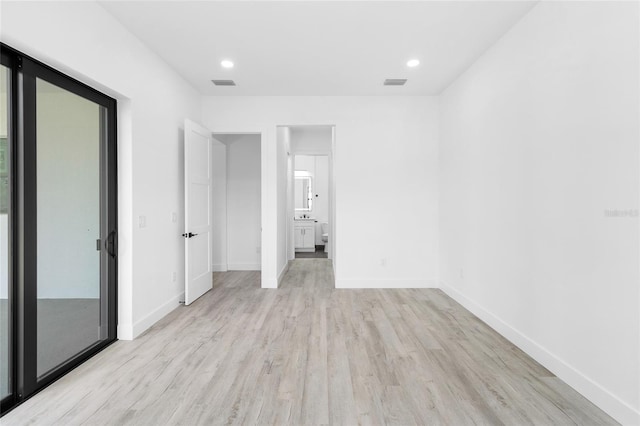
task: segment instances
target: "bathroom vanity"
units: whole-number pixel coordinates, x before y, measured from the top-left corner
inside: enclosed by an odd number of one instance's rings
[[[294,219],[294,243],[296,252],[315,252],[315,219],[301,219]]]

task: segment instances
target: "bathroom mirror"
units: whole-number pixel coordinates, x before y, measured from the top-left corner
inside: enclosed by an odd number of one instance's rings
[[[311,176],[295,176],[295,187],[294,191],[295,197],[295,211],[303,211],[307,212],[312,211],[313,196],[312,191],[312,180]]]

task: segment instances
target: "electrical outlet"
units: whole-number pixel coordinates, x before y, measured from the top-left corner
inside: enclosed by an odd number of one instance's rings
[[[177,281],[177,272],[173,271],[175,272],[172,272],[172,281],[175,282]]]
[[[385,258],[381,258],[380,262],[380,266],[381,266],[385,267],[387,263],[387,259]]]
[[[171,215],[171,219],[172,223],[177,223],[177,214],[176,212],[172,212]]]
[[[146,216],[142,215],[140,216],[139,217],[139,228],[145,228],[146,226]]]

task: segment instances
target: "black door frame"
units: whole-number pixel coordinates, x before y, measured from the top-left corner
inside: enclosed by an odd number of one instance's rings
[[[9,119],[8,139],[10,164],[9,283],[9,296],[12,306],[10,322],[10,358],[11,394],[0,402],[0,410],[3,414],[53,382],[116,340],[117,313],[117,181],[116,100],[42,63],[0,43],[2,65],[8,67],[11,75],[9,86]],[[101,291],[101,321],[105,320],[107,327],[106,338],[87,348],[38,380],[37,375],[37,204],[36,159],[36,79],[41,79],[91,101],[103,107],[101,118],[103,124],[100,145],[100,238],[100,268],[101,282],[107,283],[105,292]]]

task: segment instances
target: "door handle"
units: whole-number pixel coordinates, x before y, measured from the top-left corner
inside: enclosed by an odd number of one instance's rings
[[[190,232],[188,233],[183,233],[182,236],[186,238],[191,238],[198,235],[199,234],[195,234]]]
[[[107,250],[107,253],[114,259],[117,255],[117,248],[116,231],[114,230],[108,234],[105,245]]]

